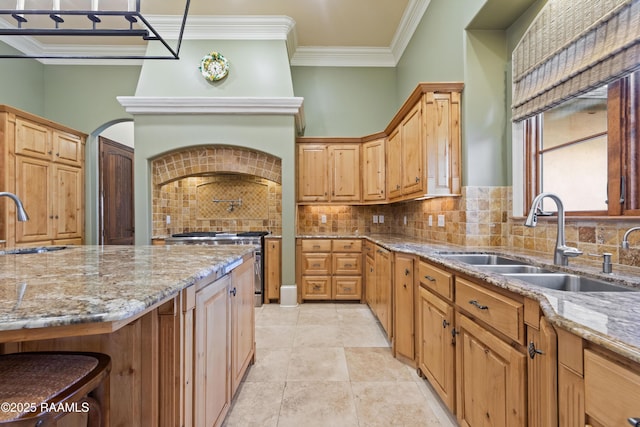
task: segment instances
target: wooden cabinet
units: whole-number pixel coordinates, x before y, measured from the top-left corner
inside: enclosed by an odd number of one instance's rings
[[[6,226],[4,232],[8,246],[26,246],[60,244],[82,244],[84,237],[84,147],[86,135],[50,121],[7,106],[0,106],[0,142],[8,155],[1,158],[0,162],[5,172],[0,180],[3,187],[14,193],[21,199],[30,218],[28,222],[17,222],[13,208],[3,208],[0,214]]]
[[[298,144],[298,202],[361,202],[360,144],[337,143],[331,144],[305,144]]]
[[[402,163],[402,151],[401,128],[399,124],[397,127],[390,132],[388,137],[386,154],[387,174],[387,195],[389,199],[395,199],[402,196],[402,172],[403,168]]]
[[[366,260],[369,269],[374,270],[367,273],[366,294],[366,301],[372,311],[377,318],[386,333],[388,338],[391,339],[393,335],[392,325],[392,274],[391,265],[392,261],[391,252],[375,244],[375,251],[373,261]]]
[[[281,245],[281,239],[277,238],[265,238],[264,270],[264,278],[265,282],[264,287],[264,302],[267,303],[273,300],[279,301],[280,297],[281,275],[281,262],[282,258]]]
[[[374,201],[383,201],[386,197],[386,175],[385,152],[385,138],[380,138],[375,140],[363,143],[362,148],[363,182],[363,201],[367,202]]]
[[[455,414],[455,336],[454,309],[451,299],[453,293],[443,299],[441,294],[434,291],[433,283],[440,284],[439,289],[453,287],[453,275],[443,270],[420,261],[419,266],[418,313],[417,327],[418,331],[418,369],[427,379],[451,412]]]
[[[524,349],[520,344],[524,344],[524,303],[518,300],[515,295],[511,297],[467,280],[455,277],[455,304],[461,310],[456,313],[456,329],[459,334],[456,341],[456,374],[457,390],[456,401],[458,422],[463,426],[474,426],[489,425],[498,427],[527,426],[527,365]]]
[[[414,266],[415,260],[413,256],[396,253],[395,256],[393,285],[394,292],[393,297],[393,325],[394,331],[393,350],[396,357],[401,357],[414,365],[416,360],[415,353],[415,299]]]
[[[425,185],[423,174],[425,145],[423,138],[422,117],[422,103],[417,103],[403,119],[400,126],[401,140],[401,154],[402,168],[401,179],[402,195],[418,194],[424,193]]]
[[[254,312],[254,262],[245,262],[233,270],[231,274],[232,279],[231,288],[229,292],[231,303],[231,341],[232,369],[231,396],[234,396],[247,369],[253,361],[255,353]]]
[[[299,283],[301,283],[300,300],[362,300],[362,241],[358,239],[300,239],[297,250],[300,263]]]

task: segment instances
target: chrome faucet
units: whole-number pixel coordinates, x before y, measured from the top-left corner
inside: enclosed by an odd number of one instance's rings
[[[7,192],[0,192],[0,197],[5,196],[11,198],[15,203],[17,207],[17,220],[23,222],[28,220],[29,219],[28,214],[27,214],[21,201],[15,194]]]
[[[628,235],[632,233],[632,232],[640,230],[640,227],[632,227],[626,231],[623,237],[622,244],[621,242],[621,247],[624,249],[629,249]]]
[[[582,254],[583,252],[574,247],[567,246],[565,240],[565,216],[563,203],[559,197],[552,193],[541,193],[534,198],[531,208],[524,225],[530,227],[535,227],[537,224],[537,217],[540,215],[552,215],[549,213],[543,212],[540,207],[542,200],[547,197],[552,199],[555,203],[557,207],[557,235],[556,246],[554,252],[554,265],[568,266],[568,257],[576,257]]]

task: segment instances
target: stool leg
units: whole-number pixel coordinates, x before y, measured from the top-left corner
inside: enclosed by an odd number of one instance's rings
[[[88,427],[110,427],[110,375],[106,375],[102,382],[88,395],[95,403],[98,409],[97,414],[97,420],[92,420],[91,416],[92,410],[89,411],[89,420]]]

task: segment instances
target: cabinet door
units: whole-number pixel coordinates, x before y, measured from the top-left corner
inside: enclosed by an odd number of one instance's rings
[[[328,160],[328,153],[326,145],[310,144],[298,144],[298,201],[302,202],[309,201],[329,201]]]
[[[386,175],[385,160],[385,140],[383,138],[377,140],[368,142],[363,145],[363,200],[368,201],[385,200]]]
[[[394,304],[393,316],[394,334],[394,349],[396,354],[399,354],[411,360],[415,360],[414,307],[414,258],[404,255],[396,254],[395,258],[394,279]]]
[[[252,361],[255,353],[254,324],[254,261],[246,261],[232,271],[232,280],[230,292],[231,306],[231,317],[232,367],[231,396],[234,396],[247,368]]]
[[[402,122],[401,126],[402,152],[402,194],[407,195],[417,193],[424,193],[425,187],[425,181],[423,178],[425,157],[424,159],[424,144],[422,128],[422,114],[421,103],[417,103],[415,107],[410,111]]]
[[[526,426],[527,421],[526,404],[526,360],[524,355],[494,335],[465,316],[456,314],[456,326],[459,330],[459,337],[457,341],[457,417],[461,426],[470,427],[480,426],[507,427]]]
[[[392,131],[388,138],[386,151],[387,167],[387,194],[390,200],[402,196],[402,149],[401,128],[398,127]]]
[[[376,278],[375,271],[375,258],[366,256],[365,263],[365,300],[371,310],[375,313],[375,309],[377,302]]]
[[[527,330],[527,339],[530,349],[530,355],[527,359],[528,391],[528,405],[529,427],[552,427],[558,425],[557,363],[557,336],[553,328],[544,317],[539,320],[539,330],[529,326]]]
[[[376,285],[377,295],[376,314],[383,328],[387,334],[388,338],[392,338],[392,282],[391,263],[390,252],[379,247],[376,252]]]
[[[360,167],[360,144],[337,144],[328,146],[330,165],[330,180],[329,184],[331,191],[330,200],[337,202],[352,201],[359,202],[361,199],[361,187],[360,182],[361,178]]]
[[[332,256],[331,253],[302,253],[302,275],[330,275],[331,273]]]
[[[16,243],[21,243],[51,240],[54,236],[53,222],[52,218],[53,190],[51,183],[53,166],[49,161],[20,156],[16,156],[16,192],[20,197],[29,216],[29,221],[23,222],[16,222]]]
[[[272,299],[279,300],[280,296],[281,276],[281,239],[265,239],[266,246],[265,257],[265,302]]]
[[[361,300],[362,286],[361,284],[362,280],[361,276],[334,276],[333,279],[332,289],[333,293],[333,299],[338,300]]]
[[[444,301],[423,287],[419,287],[418,317],[419,339],[418,358],[418,367],[426,377],[452,413],[455,413],[455,379],[454,375],[455,363],[455,341],[451,332],[454,327],[454,310],[452,305]]]
[[[58,131],[53,131],[52,137],[53,139],[53,161],[75,166],[81,166],[84,160],[83,157],[83,142],[81,138],[75,135]]]
[[[430,92],[425,95],[425,117],[427,161],[427,193],[432,194],[459,194],[460,188],[460,93],[434,93]]]
[[[362,254],[350,253],[335,253],[332,255],[333,261],[333,265],[332,270],[334,275],[362,275]]]
[[[231,333],[230,322],[230,301],[229,294],[230,276],[227,275],[196,293],[195,375],[195,403],[194,414],[196,426],[216,426],[221,424],[229,408],[231,400],[231,364],[230,337]]]
[[[60,239],[81,238],[83,235],[84,213],[83,206],[84,192],[83,188],[84,176],[81,168],[58,165],[53,165],[54,170],[55,184],[53,189],[54,195],[52,215],[53,215],[55,238]]]
[[[332,276],[302,276],[302,299],[324,300],[328,300],[332,298]]]
[[[16,120],[15,153],[31,157],[50,160],[52,158],[51,145],[52,132],[48,127],[23,119],[17,118]]]

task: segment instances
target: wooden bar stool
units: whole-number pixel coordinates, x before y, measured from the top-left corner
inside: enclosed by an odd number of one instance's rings
[[[84,352],[57,352],[29,352],[0,355],[0,427],[17,427],[32,426],[36,427],[55,426],[58,419],[72,412],[87,412],[89,427],[109,427],[109,374],[111,367],[111,359],[107,354]]]

